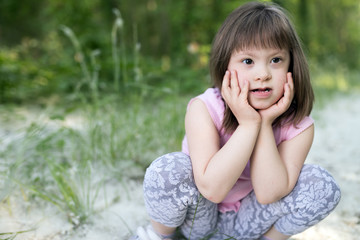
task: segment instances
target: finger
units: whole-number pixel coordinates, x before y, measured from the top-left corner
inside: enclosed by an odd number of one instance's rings
[[[230,72],[227,70],[225,73],[224,78],[223,76],[222,89],[222,94],[223,96],[226,90],[227,92],[230,87]]]
[[[223,89],[231,88],[230,87],[230,73],[231,72],[227,71],[225,73],[221,87]]]
[[[287,81],[284,85],[284,95],[282,99],[283,104],[287,105],[290,104],[294,96],[294,86],[293,82],[292,73],[290,72],[288,72],[286,76],[287,77]]]
[[[294,82],[292,77],[292,73],[290,72],[288,72],[287,75],[287,83],[289,84],[290,90],[292,94],[293,97],[294,94]]]
[[[230,82],[231,90],[237,95],[239,95],[240,91],[239,83],[238,81],[237,74],[235,70],[231,71],[231,78]]]
[[[286,76],[287,78],[287,83],[293,83],[292,72],[288,72]]]
[[[230,81],[229,83],[230,79],[230,72],[227,70],[225,73],[224,78],[223,76],[222,88],[226,88],[230,87]]]
[[[284,88],[284,99],[290,99],[291,95],[291,91],[289,83],[285,83]]]
[[[246,101],[247,101],[249,90],[249,81],[245,80],[244,79],[243,85],[242,85],[240,94],[241,100]]]
[[[284,88],[284,96],[280,99],[279,103],[283,106],[281,107],[285,109],[284,110],[288,109],[289,105],[290,106],[293,96],[290,86],[290,84],[289,83],[285,83]]]

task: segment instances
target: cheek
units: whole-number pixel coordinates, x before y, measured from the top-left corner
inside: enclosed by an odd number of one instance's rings
[[[282,88],[279,92],[278,98],[280,99],[284,94],[284,89],[282,86]]]
[[[229,64],[227,69],[230,71],[236,71],[239,75],[240,70],[238,66],[235,64]]]
[[[283,87],[284,85],[287,81],[287,73],[283,73],[279,74],[279,75],[277,79],[279,79],[278,81],[278,85]]]
[[[235,63],[232,57],[229,59],[229,61],[227,69],[231,71],[232,70],[236,70],[234,69],[235,67]]]
[[[282,74],[281,77],[278,78],[279,80],[276,85],[277,91],[279,96],[282,96],[284,93],[284,85],[287,81],[286,76],[286,74]]]

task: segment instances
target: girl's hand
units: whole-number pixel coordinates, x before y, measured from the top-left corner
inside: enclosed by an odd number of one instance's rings
[[[287,72],[287,81],[284,85],[284,94],[282,98],[276,103],[270,107],[266,109],[260,110],[259,111],[263,123],[267,123],[272,124],[274,120],[286,111],[290,106],[295,94],[293,80],[291,72]]]
[[[223,80],[221,93],[226,103],[230,108],[237,120],[239,124],[251,123],[260,124],[261,120],[260,114],[249,104],[248,99],[249,86],[249,82],[245,80],[245,82],[240,86],[236,71],[226,71]]]

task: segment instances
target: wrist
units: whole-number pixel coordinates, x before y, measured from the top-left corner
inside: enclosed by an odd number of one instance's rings
[[[239,124],[233,133],[232,136],[245,136],[247,142],[251,142],[253,139],[255,142],[261,130],[261,123],[251,122],[245,122],[240,124]]]
[[[254,130],[259,130],[261,128],[262,122],[260,121],[253,121],[249,122],[243,122],[239,123],[238,128],[243,128],[251,130],[251,129]]]
[[[238,118],[237,119],[239,126],[245,126],[256,127],[260,127],[262,122],[262,119],[260,115],[258,114],[257,116],[246,119]]]
[[[269,127],[272,128],[273,120],[263,120],[261,123],[261,128]]]
[[[272,125],[276,118],[275,116],[270,116],[265,114],[261,114],[261,126],[272,126]]]

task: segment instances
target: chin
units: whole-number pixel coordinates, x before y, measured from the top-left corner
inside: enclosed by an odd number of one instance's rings
[[[256,110],[263,110],[268,108],[272,106],[274,104],[249,104]]]
[[[255,110],[259,111],[260,110],[264,110],[268,108],[269,107],[260,107],[256,108],[254,107]]]
[[[256,110],[264,110],[269,108],[278,102],[278,98],[276,101],[273,99],[272,100],[268,99],[264,101],[259,100],[261,101],[255,99],[255,100],[251,101],[251,99],[249,99],[249,104]],[[280,96],[279,99],[281,98]],[[269,102],[270,101],[272,102]]]

